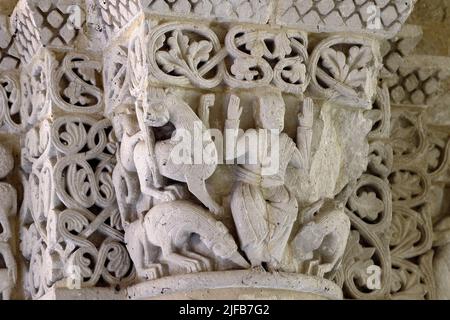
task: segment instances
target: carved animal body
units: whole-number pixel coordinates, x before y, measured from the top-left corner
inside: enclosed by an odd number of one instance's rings
[[[136,221],[130,225],[126,231],[125,241],[134,261],[138,268],[145,268],[150,264],[153,268],[157,262],[155,258],[156,246],[162,250],[160,260],[184,268],[189,272],[209,271],[213,269],[212,265],[208,258],[194,252],[189,247],[189,239],[196,233],[205,246],[209,249],[219,258],[229,260],[241,267],[248,268],[250,264],[239,254],[237,244],[225,226],[220,222],[214,219],[210,213],[199,206],[183,200],[158,204],[148,212],[143,221]],[[152,253],[146,252],[151,261],[142,262],[149,259],[143,259],[141,255],[146,253],[145,250],[152,250]]]
[[[293,242],[294,255],[301,261],[305,262],[307,270],[301,270],[308,274],[313,274],[321,277],[339,267],[340,262],[345,250],[351,227],[350,221],[343,208],[331,208],[319,212],[313,221],[306,223],[294,239]],[[318,253],[319,260],[315,260],[317,257],[316,250]]]
[[[174,157],[178,156],[174,150],[180,141],[176,141],[169,139],[157,142],[155,147],[155,151],[158,167],[161,174],[166,177],[181,182],[186,182],[190,191],[206,206],[213,212],[217,214],[221,212],[221,206],[216,203],[210,196],[207,190],[205,181],[215,172],[217,165],[217,151],[214,143],[204,124],[202,123],[197,115],[186,102],[172,94],[168,94],[165,103],[169,116],[169,120],[175,128],[176,132],[187,135],[183,137],[189,141],[184,141],[184,145],[192,146],[187,151],[191,153],[187,155],[190,161],[174,161]],[[145,145],[141,142],[137,147],[145,153]],[[195,158],[196,151],[201,158],[199,159]],[[208,159],[202,158],[208,154]]]
[[[11,235],[11,231],[9,223],[9,217],[14,215],[17,210],[17,196],[16,191],[10,184],[4,183],[0,183],[0,223],[4,231],[0,235],[0,241],[6,242],[10,239]]]
[[[194,163],[194,153],[190,154],[192,163],[188,163],[174,164],[170,157],[171,153],[178,142],[171,139],[157,142],[156,147],[156,154],[159,166],[163,175],[172,179],[185,182],[185,177],[193,174],[198,176],[203,179],[209,178],[215,171],[217,164],[217,152],[213,141],[205,126],[200,120],[196,113],[192,110],[190,106],[179,98],[169,95],[166,105],[169,112],[170,121],[178,131],[186,133],[191,136],[186,136],[187,139],[191,139],[190,146],[195,147],[194,142],[197,143],[196,139],[200,138],[203,140],[199,144],[202,150],[195,150],[201,152],[202,157],[206,148],[212,148],[213,154],[211,155],[216,157],[212,163]],[[197,130],[201,137],[195,136]],[[200,126],[196,129],[194,126]],[[205,160],[201,158],[200,160]]]

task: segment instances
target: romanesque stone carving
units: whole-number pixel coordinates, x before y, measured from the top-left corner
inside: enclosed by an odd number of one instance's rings
[[[229,31],[225,40],[227,50],[231,59],[229,70],[225,75],[225,81],[232,87],[240,87],[247,88],[264,86],[272,83],[283,91],[295,94],[300,94],[304,92],[309,83],[309,79],[306,69],[308,61],[308,41],[306,33],[292,31],[284,32],[269,32],[256,29],[253,30],[241,27],[235,27]],[[273,49],[269,49],[268,44],[273,44]]]
[[[364,38],[353,37],[345,38],[337,36],[325,40],[317,46],[311,56],[310,65],[310,72],[312,79],[313,88],[326,98],[330,99],[332,98],[339,102],[356,106],[364,107],[370,109],[376,93],[376,75],[380,67],[379,54],[379,49],[376,43],[368,41]],[[348,46],[348,50],[336,49],[334,47],[344,45]]]
[[[138,270],[138,274],[147,279],[155,279],[165,275],[164,269],[168,269],[169,274],[186,273],[193,273],[205,271],[215,271],[221,260],[229,260],[238,267],[246,268],[250,265],[240,254],[235,241],[225,226],[204,209],[187,201],[178,200],[155,205],[143,218],[133,223],[126,231],[126,237],[127,247]],[[194,234],[198,234],[200,240],[216,258],[207,257],[195,252],[189,245],[191,238]],[[162,251],[158,257],[158,249]]]
[[[27,294],[34,298],[41,298],[54,286],[73,284],[80,287],[93,287],[101,280],[111,286],[115,286],[134,278],[134,270],[123,242],[123,231],[112,180],[112,174],[115,162],[113,155],[116,147],[110,121],[102,117],[104,101],[101,76],[102,68],[94,56],[84,52],[67,53],[41,49],[21,75],[21,91],[22,103],[20,112],[25,130],[22,157],[23,180],[25,192],[21,216],[21,248],[28,265],[25,280]]]
[[[206,189],[205,180],[211,176],[215,170],[217,163],[215,146],[201,121],[188,104],[172,93],[156,89],[148,100],[139,102],[136,106],[136,119],[131,119],[124,114],[121,119],[122,141],[120,152],[121,164],[116,175],[116,187],[121,185],[120,176],[129,172],[137,173],[141,192],[148,197],[164,201],[176,200],[183,191],[181,185],[166,186],[162,177],[187,183],[187,188],[194,195],[207,207],[217,215],[222,211],[221,206],[213,200]],[[203,164],[195,163],[194,152],[184,155],[189,160],[179,164],[171,157],[177,147],[177,142],[171,139],[156,141],[153,129],[162,127],[169,123],[173,126],[175,135],[187,134],[193,145],[195,139],[202,138],[201,155],[208,147],[211,153],[211,162]],[[200,133],[195,133],[195,125],[201,124]],[[152,205],[147,205],[143,212],[150,209]],[[159,191],[162,187],[164,191]]]
[[[11,32],[17,36],[15,44],[20,55],[27,64],[42,46],[46,46],[64,48],[72,48],[82,26],[85,18],[82,14],[82,1],[72,1],[70,4],[65,2],[26,0],[21,0],[15,8],[10,21],[11,25]],[[79,17],[74,22],[70,6],[79,8]]]
[[[23,155],[25,160],[23,167],[28,177],[25,181],[25,201],[22,208],[22,253],[29,262],[28,271],[26,276],[27,290],[33,298],[40,298],[54,284],[78,275],[79,286],[94,286],[100,279],[113,286],[118,285],[128,277],[133,279],[132,267],[125,247],[121,244],[123,240],[122,227],[111,177],[113,168],[111,152],[115,151],[110,134],[111,126],[108,120],[97,121],[86,115],[67,115],[51,121],[46,120],[28,131]],[[95,235],[95,242],[90,238]]]
[[[432,124],[427,116],[428,112],[433,113],[433,105],[440,95],[439,84],[446,77],[448,62],[445,58],[439,57],[432,59],[410,55],[421,37],[421,29],[408,26],[390,46],[393,50],[387,55],[389,72],[384,81],[389,88],[393,104],[391,142],[394,153],[393,169],[389,177],[393,198],[393,218],[391,228],[390,253],[392,260],[392,285],[391,294],[393,298],[406,299],[432,299],[445,296],[446,281],[439,281],[445,273],[440,258],[446,256],[440,252],[439,241],[433,243],[439,236],[439,222],[443,217],[440,212],[444,193],[442,181],[448,172],[448,127],[438,128]],[[394,59],[394,57],[399,55],[402,59]],[[424,105],[430,108],[424,111]],[[433,245],[438,248],[431,251]],[[441,244],[445,249],[445,241]]]
[[[11,240],[14,234],[13,233],[11,225],[12,218],[17,214],[17,194],[15,189],[10,183],[0,182],[0,222],[1,230],[0,237],[0,256],[4,262],[4,266],[0,265],[0,292],[3,300],[8,300],[12,297],[13,290],[17,282],[17,265],[11,246]],[[3,179],[10,174],[14,167],[14,160],[10,150],[7,149],[4,145],[0,144],[0,179]]]
[[[20,61],[16,47],[15,47],[13,38],[10,31],[9,22],[5,15],[0,15],[0,37],[1,41],[0,46],[0,70],[4,71],[9,70],[15,69],[20,63]]]
[[[271,136],[283,130],[284,124],[284,101],[280,94],[274,93],[260,96],[254,107],[255,112],[256,131],[252,128],[239,138],[237,131],[234,135],[236,140],[229,143],[236,152],[233,156],[237,158],[245,155],[240,151],[248,136],[258,134],[258,159],[249,165],[242,165],[236,168],[237,182],[233,189],[231,197],[231,209],[239,237],[242,250],[246,252],[252,266],[258,266],[265,262],[270,270],[282,269],[283,256],[295,221],[298,213],[298,204],[293,192],[285,186],[285,173],[288,165],[292,165],[301,170],[308,172],[310,164],[310,152],[313,104],[311,100],[305,100],[303,108],[303,114],[299,116],[298,147],[285,133],[275,137]],[[235,97],[231,97],[225,130],[238,130],[241,111]],[[273,173],[269,173],[271,157],[274,153],[270,148],[276,148],[281,157]],[[277,141],[278,145],[273,145],[273,141]]]
[[[275,4],[272,0],[260,0],[256,1],[250,0],[241,0],[237,1],[223,0],[208,0],[199,2],[194,0],[177,0],[173,1],[167,0],[143,0],[142,4],[145,10],[151,13],[158,14],[168,14],[176,16],[190,16],[194,18],[199,18],[223,21],[233,21],[257,23],[266,23]]]
[[[177,298],[286,298],[419,299],[448,298],[448,162],[450,146],[446,101],[442,96],[450,70],[447,58],[415,55],[414,49],[423,34],[418,26],[402,26],[413,9],[414,0],[283,0],[121,0],[55,1],[19,0],[13,11],[0,16],[0,130],[20,153],[21,192],[17,170],[1,184],[0,235],[0,289],[4,300],[16,296],[12,288],[23,282],[17,296],[40,300],[82,294],[104,298],[114,296],[130,299]],[[22,279],[17,279],[15,246],[24,258]],[[5,157],[0,170],[11,171],[11,162]],[[19,222],[20,235],[15,235],[10,220]],[[16,218],[16,191],[23,202]]]
[[[116,32],[126,25],[134,16],[138,14],[140,7],[139,0],[112,1],[102,0],[92,4],[100,11],[101,20],[103,22],[101,26],[106,29],[104,30],[107,34],[108,38],[112,38],[114,36],[114,32]]]
[[[149,38],[149,43],[144,45],[148,46],[148,54],[150,73],[159,81],[166,83],[176,83],[179,85],[184,85],[191,84],[197,87],[204,88],[212,88],[219,85],[223,77],[223,65],[216,66],[217,72],[215,76],[205,78],[205,74],[222,61],[212,58],[220,52],[221,45],[217,36],[212,30],[205,26],[199,26],[192,23],[181,24],[177,23],[167,23],[153,29],[148,36]],[[199,68],[200,64],[206,64],[202,71]],[[200,38],[200,41],[195,41],[194,38]]]
[[[396,105],[432,105],[440,95],[442,93],[441,82],[445,81],[450,75],[450,66],[447,59],[441,59],[437,57],[424,57],[414,56],[414,59],[406,59],[395,75],[384,81],[389,87],[391,92],[391,96]]]
[[[20,84],[18,75],[16,70],[12,70],[1,74],[0,83],[0,127],[5,131],[14,132],[18,132],[22,131],[23,127],[21,122],[20,113],[21,107]]]

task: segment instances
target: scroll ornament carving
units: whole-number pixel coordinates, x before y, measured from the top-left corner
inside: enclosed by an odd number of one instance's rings
[[[368,156],[369,162],[366,171],[358,181],[352,194],[347,201],[346,212],[352,223],[352,230],[342,262],[342,267],[336,274],[335,279],[343,288],[346,297],[354,299],[386,299],[390,298],[392,275],[391,266],[389,229],[392,223],[392,195],[389,185],[388,177],[392,171],[393,161],[393,151],[390,145],[381,140],[389,134],[391,105],[387,88],[377,88],[377,96],[372,110],[365,111],[366,118],[378,120],[373,125],[368,136],[370,143]],[[376,283],[373,282],[374,276],[378,275]]]
[[[36,124],[40,121],[44,120],[57,110],[72,113],[78,112],[92,114],[101,112],[103,104],[103,91],[101,77],[101,64],[85,54],[74,52],[66,54],[60,59],[57,51],[41,50],[39,55],[36,56],[34,62],[22,71],[20,78],[22,103],[21,110],[21,117],[25,127]]]
[[[431,260],[432,270],[427,270],[426,274],[430,279],[426,282],[432,287],[430,297],[444,300],[449,298],[449,290],[448,281],[444,280],[448,277],[449,273],[447,265],[449,249],[448,242],[448,216],[444,210],[440,210],[441,203],[441,199],[433,197],[436,191],[445,194],[442,187],[448,179],[449,153],[449,149],[450,139],[448,127],[439,127],[429,126],[427,134],[427,138],[428,146],[427,151],[424,155],[427,170],[426,171],[433,184],[430,188],[428,195],[430,206],[429,213],[433,223],[432,233],[433,249],[429,254]]]
[[[308,55],[308,39],[306,34],[292,31],[269,31],[240,26],[227,31],[224,37],[211,28],[198,24],[169,22],[161,24],[156,20],[147,20],[136,29],[129,41],[122,42],[108,51],[112,58],[106,60],[106,81],[113,85],[106,97],[108,112],[114,119],[115,131],[119,141],[118,160],[113,179],[130,254],[135,264],[139,281],[202,271],[215,271],[262,266],[269,270],[289,272],[332,278],[341,263],[344,247],[335,245],[348,237],[349,219],[344,208],[345,199],[338,202],[322,201],[300,205],[310,207],[310,214],[300,224],[292,213],[286,226],[289,230],[277,230],[269,224],[265,226],[264,217],[253,216],[253,211],[242,207],[238,190],[231,193],[231,214],[235,224],[244,214],[251,215],[261,232],[254,240],[247,239],[245,228],[235,230],[221,215],[230,210],[224,202],[225,211],[212,207],[209,200],[181,175],[167,185],[165,181],[163,148],[172,148],[167,137],[187,127],[178,117],[184,118],[187,110],[200,110],[193,120],[200,121],[209,129],[209,121],[200,113],[218,102],[204,94],[198,107],[186,102],[174,91],[165,91],[153,88],[177,85],[182,88],[213,89],[224,86],[242,88],[280,91],[301,96],[309,85],[317,96],[330,99],[337,104],[372,110],[372,102],[378,97],[376,108],[371,114],[379,123],[376,134],[387,135],[389,111],[385,95],[377,95],[376,76],[380,67],[377,43],[357,36],[326,38]],[[237,245],[240,258],[233,253],[217,254],[206,236],[200,240],[206,247],[185,247],[172,236],[162,242],[146,234],[153,224],[152,216],[167,216],[166,202],[176,208],[194,197],[213,213],[220,213],[212,218],[222,222],[235,245],[227,245],[231,253]],[[260,200],[254,197],[244,199],[256,204],[283,202],[283,208],[269,208],[275,212],[298,212],[298,204],[295,198],[298,191],[279,186],[280,191],[287,196],[277,200],[280,194],[266,195],[264,190]],[[363,217],[375,220],[380,217],[389,222],[390,212],[387,195],[380,195],[378,191],[357,196],[374,200],[374,208],[359,208]],[[385,178],[392,160],[385,149],[374,146],[373,171]],[[372,235],[375,249],[370,255],[388,255],[387,241],[380,245],[378,240],[387,229],[387,222]],[[352,167],[338,181],[337,193],[349,182],[348,176],[358,178],[362,171]],[[264,93],[260,105],[284,106],[284,102],[276,95]],[[227,123],[236,122],[240,116],[235,97],[230,99],[231,117]],[[327,239],[332,239],[332,255],[322,250]],[[172,251],[161,248],[172,242],[180,256],[173,257]],[[308,138],[304,138],[298,147],[308,155]],[[384,288],[379,296],[388,295],[388,276],[383,281]],[[283,238],[288,234],[297,235],[292,243]],[[383,269],[390,269],[390,261],[382,262]],[[268,248],[276,241],[277,245],[271,254]],[[291,151],[291,143],[287,139],[284,147]],[[358,129],[367,134],[365,122]],[[205,176],[205,180],[213,176],[214,169]],[[158,142],[158,138],[162,131],[166,137]],[[360,119],[358,110],[351,116]],[[208,213],[196,207],[194,212]],[[145,160],[138,154],[149,154]],[[199,186],[205,182],[197,179]],[[177,122],[173,127],[172,118]]]
[[[379,49],[378,44],[365,38],[344,38],[336,36],[325,40],[315,47],[310,59],[309,71],[311,75],[311,81],[312,87],[320,93],[325,98],[354,106],[359,106],[367,109],[371,108],[376,95],[377,81],[376,77],[381,65]],[[349,47],[344,51],[334,47],[339,44],[345,44]]]
[[[190,83],[201,88],[212,88],[219,85],[223,77],[223,65],[216,61],[213,57],[218,54],[221,48],[220,42],[216,34],[209,28],[202,26],[195,26],[192,24],[169,23],[158,27],[149,34],[150,43],[148,43],[149,61],[150,72],[159,80],[166,83],[174,82],[179,85],[186,85]],[[214,76],[205,78],[206,73],[212,69],[217,69]],[[195,36],[202,40],[199,41],[191,40]],[[167,75],[173,72],[179,77]],[[161,50],[165,45],[170,49],[166,50]],[[203,65],[201,70],[199,65]],[[191,34],[190,38],[187,34]]]
[[[442,166],[448,165],[448,161],[445,155],[445,141],[423,122],[423,112],[419,109],[404,110],[404,107],[397,107],[393,113],[393,122],[394,128],[391,135],[394,149],[394,166],[389,178],[393,195],[394,204],[393,221],[391,228],[391,251],[394,282],[392,288],[392,298],[409,299],[433,299],[437,297],[436,284],[433,274],[433,225],[432,220],[440,205],[434,205],[432,199],[434,186],[443,175]]]
[[[358,183],[354,193],[349,199],[346,212],[349,216],[353,226],[356,230],[352,232],[346,252],[343,258],[343,267],[337,275],[337,282],[343,284],[344,290],[348,297],[356,299],[384,299],[389,296],[390,276],[390,266],[388,239],[385,235],[390,225],[392,217],[392,207],[389,188],[385,180],[369,174],[362,176]],[[373,286],[369,280],[371,274],[375,267],[380,269],[381,275],[379,286]]]
[[[0,130],[12,133],[17,133],[22,132],[23,128],[20,117],[21,102],[20,89],[20,85],[17,73],[14,72],[3,73],[0,79]]]
[[[29,165],[30,171],[25,182],[26,197],[22,209],[23,222],[21,237],[21,249],[29,263],[26,279],[27,290],[33,298],[39,298],[58,282],[67,287],[68,281],[74,277],[74,272],[79,276],[81,288],[95,286],[101,279],[111,286],[121,285],[134,278],[133,267],[123,243],[122,227],[118,211],[116,207],[114,190],[111,177],[114,165],[112,155],[115,151],[111,133],[111,126],[108,120],[97,121],[86,115],[66,116],[55,119],[52,123],[44,122],[37,128],[28,132],[23,154]],[[96,240],[91,240],[94,235]]]
[[[9,300],[12,296],[14,288],[17,282],[17,266],[12,244],[12,239],[14,235],[11,225],[12,218],[17,214],[17,194],[16,190],[11,184],[4,182],[0,182],[0,224],[2,232],[0,234],[0,256],[4,262],[4,266],[0,266],[0,294],[3,300]],[[10,150],[4,145],[0,143],[0,179],[4,179],[11,173],[14,168],[14,159]]]
[[[235,88],[259,88],[271,85],[287,93],[299,95],[304,94],[311,81],[311,86],[320,97],[331,98],[342,104],[370,109],[376,94],[376,76],[380,68],[380,53],[376,42],[360,37],[332,37],[328,38],[315,47],[310,58],[308,52],[308,34],[292,30],[282,31],[270,31],[242,26],[231,28],[222,41],[218,33],[207,26],[190,23],[171,22],[160,24],[153,20],[146,20],[134,33],[130,41],[110,50],[113,61],[107,61],[107,81],[115,80],[124,85],[130,84],[132,96],[134,85],[141,87],[145,79],[160,85],[174,85],[210,89],[225,85]],[[124,52],[128,55],[128,62],[125,70]],[[119,90],[121,97],[126,91],[123,86]]]
[[[259,30],[250,30],[240,27],[235,27],[229,31],[225,40],[226,45],[229,55],[231,61],[229,70],[226,74],[225,79],[226,83],[232,87],[239,87],[243,88],[260,86],[272,83],[283,91],[295,94],[302,94],[306,89],[309,83],[309,78],[307,74],[308,54],[307,50],[308,46],[307,34],[298,32],[263,32]],[[273,44],[273,50],[269,49],[268,44]]]

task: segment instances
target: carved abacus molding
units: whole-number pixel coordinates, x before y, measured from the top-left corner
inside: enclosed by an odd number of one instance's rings
[[[275,25],[285,26],[315,33],[326,32],[349,32],[373,35],[382,38],[389,38],[394,36],[400,29],[412,11],[415,0],[378,0],[374,1],[364,0],[273,0],[205,0],[201,1],[185,0],[118,0],[110,3],[104,0],[99,0],[101,14],[105,27],[109,30],[118,30],[128,23],[142,11],[151,16],[167,16],[173,19],[184,19],[205,20],[221,22],[231,22],[248,23],[264,25],[268,23]]]
[[[372,33],[376,35],[390,37],[394,36],[400,30],[402,25],[411,12],[415,1],[414,0],[406,1],[396,0],[392,1],[380,0],[371,1],[361,0],[342,0],[337,1],[327,0],[289,0],[278,2],[277,23],[291,27],[295,26],[313,32],[351,32]]]
[[[20,55],[24,62],[28,63],[41,47],[45,47],[74,48],[76,39],[85,20],[83,8],[84,8],[83,2],[79,0],[67,2],[28,0],[21,0],[17,5],[10,19],[11,29],[11,33],[16,36],[15,44]],[[78,17],[74,17],[70,6],[79,8]],[[75,18],[80,20],[75,22]]]

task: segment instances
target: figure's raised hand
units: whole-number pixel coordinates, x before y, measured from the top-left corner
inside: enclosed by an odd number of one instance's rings
[[[205,94],[207,95],[203,95],[201,98],[200,104],[202,112],[210,111],[208,110],[213,107],[215,103],[215,95],[213,94]]]
[[[298,114],[298,118],[299,126],[304,127],[312,127],[313,123],[314,111],[313,112],[314,105],[313,100],[310,98],[305,98],[303,105],[302,112]]]
[[[239,97],[235,96],[236,95],[231,95],[228,105],[227,114],[227,119],[230,120],[239,120],[241,116],[242,112],[242,108],[240,106],[240,101]]]

